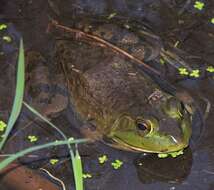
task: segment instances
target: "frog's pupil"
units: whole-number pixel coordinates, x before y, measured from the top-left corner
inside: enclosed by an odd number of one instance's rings
[[[143,130],[143,131],[147,129],[146,125],[143,123],[138,123],[137,125],[138,129]]]

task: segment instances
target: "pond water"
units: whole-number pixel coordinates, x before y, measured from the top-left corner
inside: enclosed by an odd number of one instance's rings
[[[32,51],[40,52],[46,60],[50,59],[52,52],[53,40],[47,32],[48,23],[53,18],[65,23],[71,22],[76,16],[97,18],[102,17],[117,19],[121,22],[129,23],[134,20],[139,23],[145,23],[162,41],[164,47],[170,47],[178,41],[178,48],[183,51],[175,51],[186,58],[186,62],[194,69],[200,69],[202,76],[198,78],[179,77],[171,67],[167,68],[163,66],[150,64],[166,74],[166,78],[181,88],[185,89],[198,101],[203,113],[205,109],[205,100],[209,101],[211,105],[208,117],[202,127],[199,123],[193,129],[193,135],[194,139],[190,147],[185,150],[183,155],[176,158],[159,159],[156,155],[140,155],[136,153],[126,152],[114,149],[101,143],[93,143],[80,145],[79,150],[83,160],[84,172],[92,174],[92,178],[84,179],[85,190],[120,190],[133,189],[138,190],[142,189],[147,190],[184,190],[188,189],[201,190],[214,190],[214,130],[213,125],[214,75],[205,73],[206,66],[214,66],[214,24],[210,23],[214,15],[214,1],[203,1],[205,5],[201,11],[194,7],[195,1],[187,0],[178,1],[158,0],[91,0],[51,0],[45,1],[22,0],[2,1],[0,8],[0,22],[9,24],[7,31],[0,33],[1,37],[7,35],[12,36],[12,43],[1,42],[1,51],[6,53],[0,56],[0,95],[0,118],[6,121],[11,109],[15,87],[16,59],[20,35],[24,38],[25,52]],[[35,121],[32,115],[24,109],[5,148],[5,152],[10,153],[31,146],[26,137],[30,134],[38,136],[41,144],[60,137],[39,120]],[[44,167],[61,179],[69,190],[74,189],[74,185],[70,163],[67,158],[66,148],[56,148],[48,150],[36,152],[37,158],[27,156],[18,160],[22,163],[28,163],[30,168],[38,169]],[[73,118],[74,114],[70,106],[52,119],[54,123],[60,126],[65,133],[79,138],[79,133],[71,126],[81,125]],[[111,163],[116,159],[123,161],[122,167],[117,170],[113,169]],[[108,162],[102,165],[98,161],[98,157],[104,154],[108,156]],[[55,158],[56,154],[60,161],[56,166],[49,163],[49,158]],[[0,189],[11,189],[6,187],[0,181]]]

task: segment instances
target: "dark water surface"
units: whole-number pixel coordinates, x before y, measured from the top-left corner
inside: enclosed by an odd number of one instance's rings
[[[12,36],[13,40],[9,45],[1,40],[1,51],[6,53],[0,56],[0,92],[1,96],[0,101],[0,113],[1,119],[7,120],[12,104],[15,85],[15,66],[19,40],[20,36],[23,37],[26,51],[38,51],[48,60],[51,55],[52,40],[46,32],[47,26],[51,18],[57,18],[62,21],[75,20],[75,16],[96,17],[106,17],[112,13],[117,13],[115,17],[124,21],[134,20],[139,22],[146,23],[156,35],[161,37],[164,46],[168,46],[179,41],[179,48],[185,51],[185,55],[189,55],[188,62],[193,68],[200,68],[203,73],[207,65],[214,65],[214,24],[211,23],[211,18],[214,17],[214,1],[205,1],[205,6],[203,10],[199,11],[193,7],[194,1],[184,0],[180,1],[162,0],[134,0],[130,1],[126,0],[66,0],[62,1],[58,0],[51,0],[47,1],[39,0],[13,0],[9,1],[2,1],[0,9],[0,21],[8,23],[8,29],[5,33],[1,31],[1,36],[6,35]],[[211,104],[211,110],[202,131],[203,133],[199,141],[193,141],[190,148],[186,149],[184,155],[174,158],[158,159],[156,155],[145,156],[133,153],[116,150],[100,143],[80,145],[79,149],[82,156],[84,168],[84,172],[92,174],[92,178],[85,179],[85,190],[124,190],[129,189],[142,190],[184,190],[188,189],[201,190],[214,190],[214,129],[213,125],[214,79],[212,75],[203,74],[203,76],[196,79],[185,78],[184,80],[173,80],[176,84],[185,89],[195,97],[204,112],[204,101],[200,97],[208,99]],[[30,133],[39,137],[39,143],[43,143],[60,137],[56,134],[43,123],[39,121],[31,123],[33,116],[24,110],[5,149],[5,152],[14,152],[30,146],[31,144],[25,139]],[[35,154],[41,156],[42,160],[34,162],[29,166],[32,168],[45,167],[65,183],[68,189],[74,189],[71,169],[67,157],[66,149],[61,147],[45,151],[41,151]],[[52,120],[56,125],[63,126],[63,131],[67,134],[71,134],[78,137],[78,132],[72,130],[72,126],[80,125],[77,121],[70,116],[75,114],[68,108],[57,117]],[[112,168],[110,163],[116,159],[123,160],[123,165],[120,169],[116,170]],[[108,155],[108,162],[103,165],[98,164],[98,157],[104,154]],[[50,165],[48,159],[55,157],[57,152],[57,157],[61,157],[60,162],[54,166]],[[170,69],[167,72],[166,78],[172,80],[175,75]],[[36,158],[25,157],[19,160],[23,163],[30,162]],[[193,130],[193,135],[198,136],[198,132],[194,131],[201,131],[201,126],[196,126]],[[6,187],[0,184],[0,189],[6,190]],[[163,72],[162,66],[155,66]]]

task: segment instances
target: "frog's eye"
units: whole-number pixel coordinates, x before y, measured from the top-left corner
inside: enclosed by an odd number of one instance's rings
[[[147,129],[147,125],[144,123],[137,123],[137,128],[140,130],[145,131]]]
[[[151,127],[151,122],[146,120],[137,120],[136,122],[136,126],[139,131],[140,132],[147,133],[151,131],[152,125]]]

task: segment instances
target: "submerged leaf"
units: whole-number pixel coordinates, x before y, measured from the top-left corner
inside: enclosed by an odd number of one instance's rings
[[[19,53],[18,61],[17,78],[16,87],[15,96],[12,109],[11,114],[9,118],[8,125],[6,129],[5,133],[1,142],[0,143],[0,150],[2,149],[4,144],[14,125],[18,117],[21,110],[23,98],[24,90],[24,79],[25,81],[24,66],[25,62],[24,57],[24,52],[23,41],[21,38],[20,42]]]

